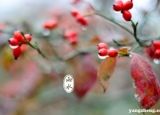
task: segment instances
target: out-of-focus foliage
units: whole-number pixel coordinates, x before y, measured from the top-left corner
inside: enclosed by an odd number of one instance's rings
[[[118,46],[111,41],[114,39],[122,43],[126,44],[131,42],[135,42],[133,36],[123,29],[112,23],[96,15],[85,17],[88,23],[88,26],[83,26],[77,22],[70,12],[74,9],[78,10],[83,15],[92,14],[93,8],[89,5],[92,5],[96,11],[98,11],[109,17],[113,20],[131,30],[130,23],[124,21],[121,15],[116,13],[112,10],[113,0],[52,0],[35,0],[37,1],[29,0],[1,0],[0,5],[0,54],[0,115],[81,115],[113,115],[117,114],[121,115],[125,115],[129,114],[129,109],[140,109],[135,98],[132,83],[133,81],[130,75],[130,58],[124,57],[118,58],[115,70],[112,77],[108,81],[110,85],[105,93],[97,81],[97,71],[99,66],[102,61],[98,58],[96,49],[99,42],[107,42],[111,48]],[[159,0],[133,0],[134,4],[134,8],[131,11],[134,21],[139,22],[138,29],[138,35],[144,39],[158,38],[160,31],[160,25],[159,21],[160,15]],[[22,30],[23,32],[32,34],[33,38],[32,44],[33,43],[37,42],[42,51],[48,56],[56,58],[53,61],[47,60],[40,56],[37,51],[23,44],[23,54],[16,61],[12,55],[12,51],[7,42],[9,38],[13,37],[13,32],[16,30]],[[67,94],[63,89],[63,79],[66,74],[71,74],[75,79],[75,87],[74,92]],[[71,44],[69,40],[65,38],[63,34],[67,31],[70,31],[73,30],[77,32],[77,44]],[[58,21],[58,27],[50,31],[43,28],[44,23],[50,19],[54,19]],[[154,64],[153,62],[149,60],[159,80],[160,80],[160,76],[159,65]],[[160,109],[160,101],[152,108],[155,109]],[[142,55],[142,48],[140,48],[136,52]],[[149,115],[159,115],[159,113],[146,113]],[[131,115],[136,115],[139,113],[131,113]]]

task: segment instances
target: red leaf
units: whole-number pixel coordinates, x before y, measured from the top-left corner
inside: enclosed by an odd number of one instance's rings
[[[140,104],[143,108],[148,109],[155,105],[159,99],[160,93],[159,91],[160,87],[159,83],[154,72],[148,62],[142,57],[137,54],[132,54],[131,67],[131,75],[132,77],[135,81],[135,95],[138,100]]]
[[[96,67],[94,57],[93,59],[92,55],[88,54],[84,54],[84,55],[79,56],[78,63],[75,68],[75,84],[74,91],[78,98],[81,98],[79,99],[83,98],[86,93],[92,88],[96,81],[97,75],[96,77],[97,70],[96,72]]]
[[[108,82],[103,82],[106,81],[113,75],[111,74],[113,74],[116,63],[116,58],[107,57],[101,64],[99,67],[97,75],[100,83],[104,90],[104,92],[105,92],[108,86]]]

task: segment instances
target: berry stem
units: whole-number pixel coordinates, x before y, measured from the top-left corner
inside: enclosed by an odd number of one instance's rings
[[[114,39],[112,39],[114,43],[118,46],[126,46],[130,44],[124,44]]]
[[[131,54],[127,53],[119,52],[117,53],[121,56],[129,56]]]
[[[135,39],[141,47],[144,47],[145,46],[140,40],[137,36],[137,30],[138,22],[135,24],[131,19],[131,23],[133,30],[133,34]]]
[[[122,28],[122,29],[126,31],[133,36],[134,36],[135,39],[141,47],[145,47],[145,46],[142,42],[137,36],[137,29],[138,23],[135,24],[131,19],[131,24],[133,29],[133,33],[125,27],[121,25],[113,20],[106,16],[101,13],[97,12],[94,12],[94,13],[87,15],[84,16],[89,16],[94,15],[94,14],[99,16],[105,19],[110,22],[111,22],[116,25],[117,25]],[[115,41],[113,42],[115,43],[119,46],[123,44],[120,44]]]

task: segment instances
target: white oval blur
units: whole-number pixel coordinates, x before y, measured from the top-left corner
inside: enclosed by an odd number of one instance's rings
[[[74,89],[74,79],[72,75],[66,75],[63,80],[63,86],[64,90],[68,93],[71,93]]]

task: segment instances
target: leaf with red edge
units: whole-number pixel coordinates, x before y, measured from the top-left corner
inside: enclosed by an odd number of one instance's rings
[[[149,64],[144,58],[137,54],[132,53],[131,68],[131,75],[134,80],[135,90],[135,96],[139,103],[143,108],[148,109],[155,105],[158,101],[160,96],[160,85],[154,72],[152,68]]]
[[[96,67],[95,60],[91,54],[85,54],[78,56],[78,60],[77,60],[78,62],[76,66],[75,64],[75,75],[74,73],[75,80],[75,84],[74,91],[77,96],[79,99],[83,98],[88,91],[92,88],[95,83],[97,79],[96,73],[97,73]]]
[[[116,57],[114,58],[108,57],[104,60],[103,61],[99,67],[97,75],[98,77],[98,79],[100,83],[103,88],[104,92],[105,92],[108,86],[108,82],[107,81],[112,75],[114,71],[114,69],[116,65]]]

